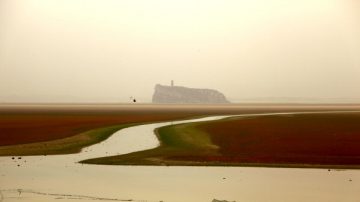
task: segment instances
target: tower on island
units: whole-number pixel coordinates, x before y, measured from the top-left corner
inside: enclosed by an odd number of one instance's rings
[[[174,81],[172,79],[171,81],[171,87],[175,86],[174,85]]]

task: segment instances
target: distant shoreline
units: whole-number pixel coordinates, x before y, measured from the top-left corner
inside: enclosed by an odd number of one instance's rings
[[[23,112],[32,111],[30,112],[43,111],[80,111],[88,112],[95,111],[104,111],[102,112],[111,111],[115,112],[122,111],[150,111],[175,110],[173,111],[182,110],[193,110],[205,112],[210,108],[212,108],[225,111],[226,113],[232,110],[238,112],[244,110],[298,110],[347,110],[360,109],[360,103],[346,104],[341,103],[335,104],[327,103],[321,104],[315,103],[317,104],[298,104],[290,103],[286,104],[282,103],[241,103],[219,104],[165,104],[143,103],[90,103],[92,104],[84,103],[12,103],[10,104],[0,104],[0,113],[9,112]]]

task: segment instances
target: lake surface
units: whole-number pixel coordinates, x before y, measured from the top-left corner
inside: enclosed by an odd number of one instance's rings
[[[159,144],[153,132],[154,128],[189,121],[191,120],[142,125],[124,129],[117,132],[105,141],[84,149],[79,154],[48,156],[31,156],[18,158],[0,157],[0,201],[97,201],[122,201],[131,200],[135,201],[204,202],[209,202],[215,199],[241,202],[246,201],[252,202],[257,201],[322,201],[326,202],[339,201],[359,201],[360,195],[360,170],[299,169],[291,168],[214,167],[172,167],[150,166],[111,166],[79,164],[78,161],[90,158],[128,153],[135,151],[153,148]],[[225,117],[211,117],[192,121],[201,121],[219,119]],[[278,113],[275,115],[288,115],[292,113]],[[251,116],[268,115],[275,114],[254,114]]]

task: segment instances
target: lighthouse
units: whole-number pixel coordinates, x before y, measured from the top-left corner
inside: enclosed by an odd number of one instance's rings
[[[175,86],[174,85],[174,81],[172,79],[171,81],[171,87]]]

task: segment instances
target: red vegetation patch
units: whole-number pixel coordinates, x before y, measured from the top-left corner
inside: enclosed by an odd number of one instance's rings
[[[308,115],[284,116],[266,116],[214,122],[210,124],[204,124],[197,126],[210,134],[213,142],[220,147],[220,156],[195,156],[175,157],[183,160],[200,161],[211,161],[235,163],[264,163],[275,164],[279,163],[300,164],[321,164],[344,165],[360,165],[360,114],[306,114]]]

